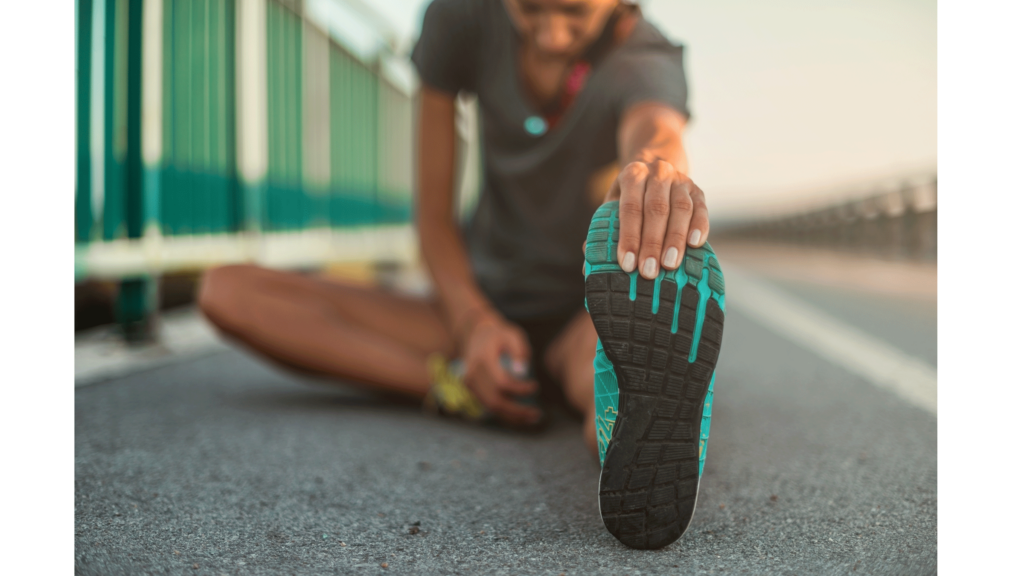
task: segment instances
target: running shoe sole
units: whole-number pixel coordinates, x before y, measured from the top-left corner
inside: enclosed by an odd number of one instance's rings
[[[598,443],[602,470],[599,485],[599,506],[605,526],[622,544],[638,549],[657,549],[673,543],[685,532],[692,518],[704,462],[709,429],[715,369],[722,339],[725,309],[725,285],[720,266],[709,243],[700,248],[687,247],[683,263],[675,272],[662,270],[654,281],[621,270],[617,262],[618,202],[608,202],[598,209],[590,225],[586,248],[586,303],[599,337],[595,359],[595,396]]]

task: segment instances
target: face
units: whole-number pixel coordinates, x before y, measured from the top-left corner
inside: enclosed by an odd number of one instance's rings
[[[599,36],[611,12],[620,0],[505,0],[506,6],[514,24],[522,36],[540,56],[555,59],[564,59],[577,56],[595,39]]]

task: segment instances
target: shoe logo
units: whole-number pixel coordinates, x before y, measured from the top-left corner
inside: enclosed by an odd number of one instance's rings
[[[596,415],[596,431],[599,455],[600,460],[603,464],[616,418],[617,412],[613,406],[607,406],[603,414]]]

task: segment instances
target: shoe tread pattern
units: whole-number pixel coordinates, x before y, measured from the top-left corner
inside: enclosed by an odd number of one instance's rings
[[[681,290],[677,333],[671,333],[678,285],[671,279],[662,279],[657,314],[651,312],[655,281],[636,277],[636,300],[630,300],[630,276],[620,270],[589,274],[586,283],[587,304],[602,344],[615,369],[619,387],[619,408],[603,466],[599,496],[602,516],[608,530],[630,548],[658,549],[677,540],[687,528],[694,511],[700,468],[700,434],[705,398],[717,361],[723,332],[724,314],[715,299],[707,299],[701,336],[694,363],[688,362],[700,299],[696,285],[704,272],[725,292],[717,257],[705,258],[705,250],[712,255],[710,246],[700,249],[687,248],[684,266],[690,280]],[[609,213],[607,223],[592,227],[590,234],[604,238],[588,238],[588,264],[612,264],[616,249],[605,244],[610,228],[616,242],[618,219]]]

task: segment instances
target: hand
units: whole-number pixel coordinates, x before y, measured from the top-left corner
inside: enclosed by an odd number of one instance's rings
[[[537,390],[537,382],[521,380],[509,373],[501,364],[501,357],[503,353],[511,357],[515,373],[524,373],[530,354],[530,347],[523,329],[509,323],[497,313],[484,313],[473,324],[464,340],[463,359],[465,363],[465,384],[492,413],[508,424],[521,426],[536,423],[541,415],[539,409],[519,404],[514,397],[532,394]]]
[[[656,159],[652,161],[634,161],[624,167],[612,185],[604,201],[619,200],[620,229],[617,255],[620,267],[628,273],[639,267],[640,276],[653,280],[662,268],[674,271],[681,264],[686,245],[701,247],[708,238],[709,224],[704,194],[690,179],[667,161]]]

